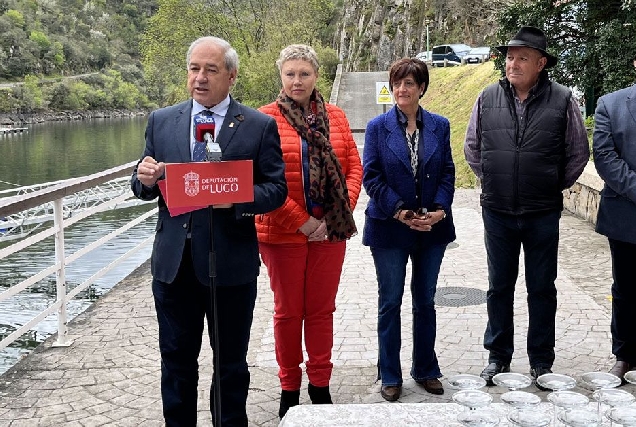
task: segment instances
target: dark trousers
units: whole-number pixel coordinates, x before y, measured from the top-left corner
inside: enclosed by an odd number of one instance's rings
[[[489,362],[510,363],[514,350],[513,338],[514,332],[513,311],[515,286],[518,276],[520,249],[523,245],[524,254],[529,324],[527,338],[527,349],[530,366],[550,368],[554,362],[555,328],[555,321],[557,302],[557,292],[556,287],[560,210],[537,214],[515,215],[502,214],[484,207],[482,211],[489,278],[489,289],[487,293],[488,322],[484,336],[484,346],[489,352]]]
[[[198,282],[194,273],[189,245],[186,244],[180,268],[175,281],[169,284],[153,280],[152,286],[159,328],[159,344],[161,355],[161,387],[164,418],[167,426],[196,426],[197,416],[198,357],[200,352],[205,318],[207,318],[210,344],[217,358],[217,351],[213,347],[213,316],[211,308],[210,286]],[[217,287],[217,311],[220,354],[219,366],[221,386],[221,419],[223,427],[248,425],[246,405],[250,376],[246,360],[256,294],[256,281],[245,285]],[[210,392],[210,409],[213,421],[215,412],[214,383],[220,377],[214,372]]]
[[[636,323],[636,311],[633,304],[636,300],[636,244],[612,239],[608,239],[611,252],[613,280],[612,289],[612,315],[611,322],[612,344],[612,352],[618,360],[627,362],[632,366],[636,365],[636,334],[634,330]]]

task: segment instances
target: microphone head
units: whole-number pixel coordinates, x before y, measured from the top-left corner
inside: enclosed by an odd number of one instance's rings
[[[207,133],[211,134],[214,139],[215,124],[213,116],[196,115],[194,118],[195,130],[195,140],[199,142],[204,142],[205,140],[204,135]]]

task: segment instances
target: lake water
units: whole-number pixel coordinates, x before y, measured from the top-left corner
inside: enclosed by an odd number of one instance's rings
[[[27,133],[0,136],[0,190],[88,175],[133,161],[141,156],[144,146],[145,117],[122,119],[97,119],[84,121],[58,122],[30,125]],[[126,252],[153,233],[155,220],[152,218],[83,257],[69,266],[66,274],[69,290],[78,285],[104,266]],[[0,304],[0,339],[4,338],[54,302],[56,297],[55,275],[48,277],[29,289]],[[152,208],[155,204],[108,211],[92,216],[65,230],[66,253],[70,254]],[[54,263],[54,240],[50,238],[0,261],[0,293]],[[93,302],[148,259],[152,248],[148,247],[117,267],[75,298],[68,308],[69,317],[82,312]],[[57,328],[57,316],[50,316],[0,353],[0,375],[54,332]],[[0,247],[8,246],[4,242]]]

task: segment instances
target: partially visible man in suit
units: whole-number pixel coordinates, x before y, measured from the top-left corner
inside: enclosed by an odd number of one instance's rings
[[[191,162],[195,142],[194,116],[205,110],[210,111],[215,121],[215,140],[221,146],[222,160],[253,160],[254,202],[248,203],[215,205],[213,211],[213,232],[216,255],[216,301],[218,320],[216,327],[219,335],[219,373],[214,372],[213,383],[220,380],[221,399],[221,422],[223,427],[248,425],[246,405],[250,376],[246,359],[257,289],[256,283],[260,263],[253,215],[268,212],[281,206],[287,194],[280,140],[275,121],[268,116],[240,104],[228,94],[238,72],[238,55],[227,41],[215,37],[202,37],[191,44],[187,54],[188,79],[187,83],[192,99],[150,113],[145,135],[146,143],[144,154],[133,173],[131,183],[134,194],[145,201],[158,198],[159,212],[151,264],[153,278],[152,286],[159,327],[159,344],[161,355],[161,386],[164,418],[167,426],[195,426],[197,419],[198,358],[201,346],[205,318],[207,318],[210,344],[214,348],[213,333],[214,329],[209,282],[210,210],[206,208],[171,217],[156,182],[164,177],[165,163]],[[213,420],[216,412],[214,390],[212,385],[210,403]]]
[[[608,237],[612,261],[613,282],[612,287],[612,316],[611,320],[612,352],[616,357],[616,363],[609,371],[624,380],[624,374],[628,371],[636,368],[636,336],[633,329],[636,324],[636,311],[633,306],[636,301],[636,203],[636,85],[603,96],[599,99],[595,113],[595,125],[593,137],[593,150],[595,166],[601,178],[605,181],[597,216],[596,231]]]

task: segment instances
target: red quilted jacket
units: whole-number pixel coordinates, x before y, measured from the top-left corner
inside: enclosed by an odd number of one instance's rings
[[[297,231],[310,217],[305,204],[305,195],[303,185],[300,136],[286,120],[275,102],[259,108],[259,110],[275,119],[277,123],[281,141],[282,150],[286,168],[285,172],[288,188],[288,196],[283,206],[267,214],[255,216],[258,239],[260,242],[277,244],[290,243],[302,243],[307,242],[307,236]],[[343,110],[333,104],[326,104],[330,127],[330,142],[340,162],[345,177],[352,211],[355,208],[361,188],[362,174],[361,160],[350,129],[349,123]]]

